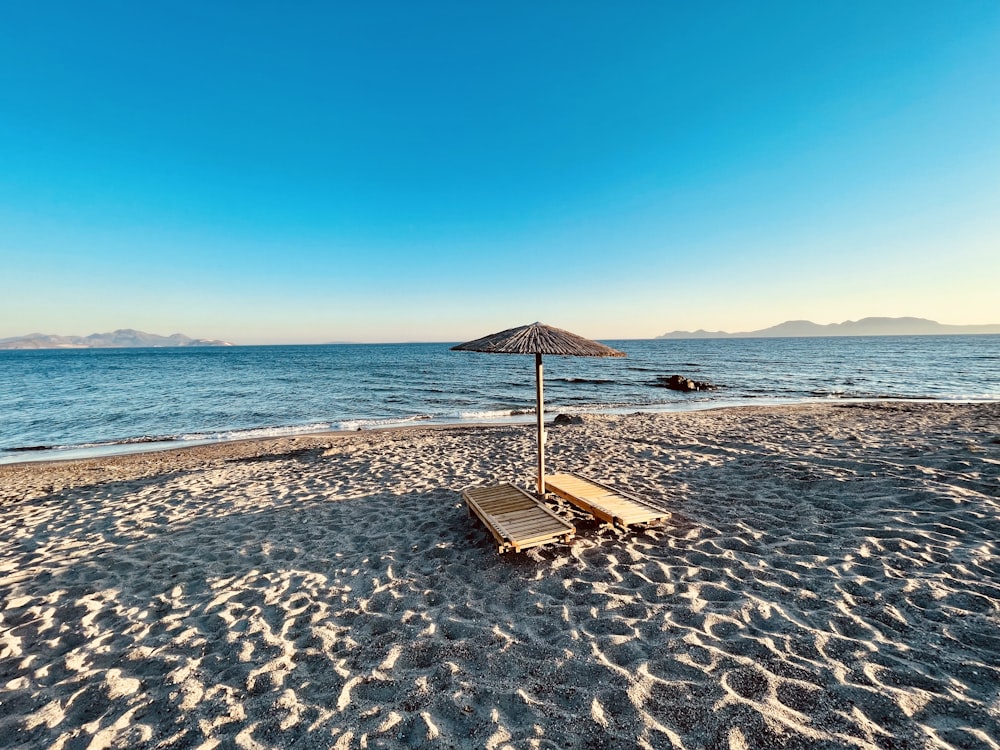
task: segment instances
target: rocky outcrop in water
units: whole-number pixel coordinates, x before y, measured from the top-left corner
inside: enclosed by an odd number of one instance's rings
[[[677,391],[686,392],[717,390],[718,386],[707,382],[697,381],[677,374],[669,376],[658,376],[654,385],[658,387],[662,387]]]

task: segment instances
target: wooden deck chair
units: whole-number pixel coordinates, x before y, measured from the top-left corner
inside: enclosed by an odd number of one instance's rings
[[[575,527],[554,513],[542,503],[523,490],[509,483],[497,486],[469,488],[461,492],[470,514],[474,514],[484,523],[495,539],[500,553],[512,550],[516,552],[557,540],[568,541],[575,533]]]
[[[645,523],[652,523],[664,520],[670,516],[669,512],[639,497],[586,477],[576,473],[570,472],[545,477],[545,484],[547,489],[594,516],[610,524],[627,528],[630,524]]]

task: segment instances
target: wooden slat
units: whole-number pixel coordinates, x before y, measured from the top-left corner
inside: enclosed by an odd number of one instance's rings
[[[479,503],[480,507],[494,515],[499,515],[503,513],[518,513],[524,510],[531,510],[535,507],[524,503],[506,503],[502,504],[494,503]]]
[[[488,495],[482,499],[482,502],[487,503],[527,503],[527,501],[523,495]]]
[[[534,523],[524,523],[516,525],[510,525],[500,524],[503,531],[512,538],[520,539],[526,536],[538,533],[553,534],[557,535],[565,532],[565,527],[560,526],[546,521],[544,524]]]
[[[494,517],[508,521],[514,521],[527,518],[533,519],[538,517],[537,509],[533,508],[519,508],[519,509],[507,511],[501,513],[491,512]]]
[[[498,526],[503,528],[507,533],[517,535],[530,530],[543,529],[548,529],[559,531],[564,528],[562,525],[554,523],[551,519],[546,518],[542,519],[523,519],[515,521],[505,521],[501,519],[494,520]]]
[[[534,522],[526,520],[520,522],[510,523],[498,522],[497,525],[503,529],[505,533],[513,537],[520,536],[529,531],[542,530],[552,531],[557,533],[565,527],[555,524],[549,520]]]
[[[509,527],[535,526],[539,525],[552,526],[562,526],[547,516],[536,515],[529,516],[522,515],[517,517],[493,517],[497,523],[501,523]]]

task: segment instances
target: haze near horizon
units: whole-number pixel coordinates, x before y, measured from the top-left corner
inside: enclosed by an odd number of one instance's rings
[[[598,4],[383,4],[361,7],[271,7],[263,4],[87,5],[7,5],[0,14],[0,259],[0,339],[38,331],[71,336],[129,328],[253,344],[343,341],[465,340],[538,319],[595,338],[650,338],[671,330],[752,330],[804,318],[824,324],[875,316],[916,316],[954,325],[1000,323],[1000,261],[1000,6],[993,2],[715,5],[637,4],[621,10]]]

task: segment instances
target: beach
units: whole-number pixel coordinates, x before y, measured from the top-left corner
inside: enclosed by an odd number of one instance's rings
[[[881,402],[717,409],[687,413],[584,415],[547,429],[550,471],[574,470],[633,491],[671,511],[668,522],[646,528],[612,529],[554,498],[549,505],[577,526],[574,541],[504,555],[461,501],[462,488],[510,480],[529,488],[536,455],[531,425],[427,427],[305,435],[66,462],[0,465],[0,748],[377,748],[1000,748],[1000,404]]]

